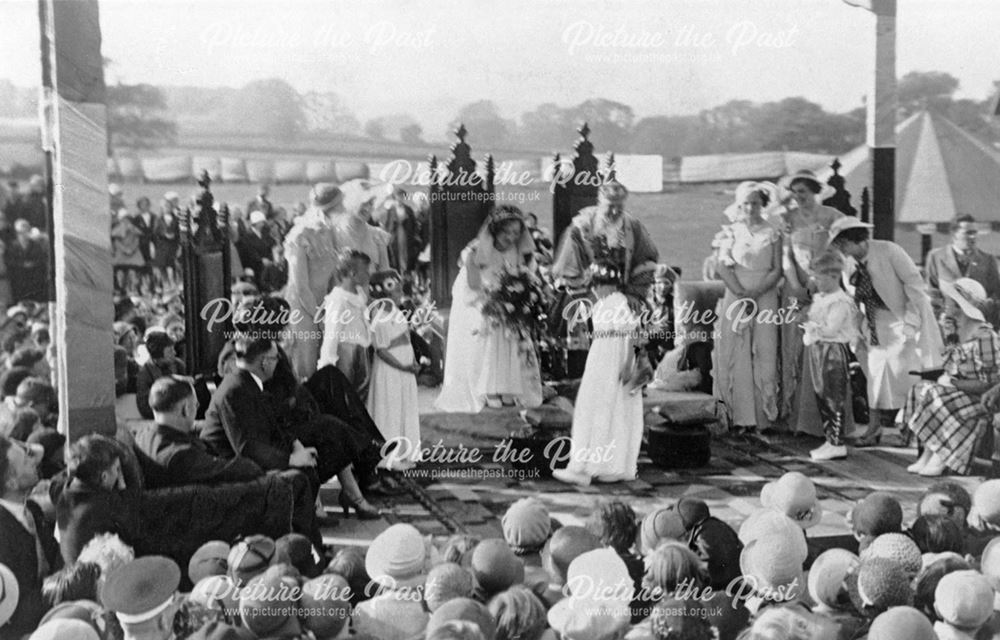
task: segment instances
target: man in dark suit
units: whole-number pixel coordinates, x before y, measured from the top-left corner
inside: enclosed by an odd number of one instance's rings
[[[154,232],[155,218],[151,210],[151,203],[148,197],[143,196],[137,200],[138,213],[131,217],[132,224],[139,230],[140,235],[139,248],[144,261],[147,266],[151,265],[152,257],[152,251]]]
[[[953,282],[963,277],[969,277],[979,282],[985,288],[989,301],[985,316],[996,328],[999,319],[998,310],[1000,306],[1000,273],[996,259],[976,246],[978,231],[975,219],[970,215],[960,215],[952,224],[952,243],[948,246],[932,250],[927,256],[924,275],[936,314],[940,316],[943,306],[943,298],[939,287],[942,281]]]
[[[224,457],[242,456],[255,462],[265,470],[316,467],[316,450],[305,446],[280,429],[273,408],[263,390],[264,383],[272,377],[279,358],[277,346],[273,341],[240,337],[233,342],[236,359],[236,370],[226,376],[213,394],[200,437]]]
[[[250,214],[250,228],[240,236],[237,248],[243,266],[252,269],[256,280],[259,285],[264,266],[271,265],[272,251],[274,240],[267,228],[268,224],[265,214],[258,210]]]
[[[41,591],[42,579],[61,567],[59,547],[54,538],[51,525],[46,525],[40,506],[27,498],[39,481],[38,467],[42,458],[42,449],[0,436],[0,549],[0,564],[6,565],[16,576],[20,592],[19,601],[13,615],[6,625],[0,626],[0,638],[16,638],[34,631],[46,610]]]
[[[197,397],[189,380],[175,376],[167,376],[158,379],[152,386],[149,399],[155,423],[140,430],[135,439],[135,449],[148,488],[153,488],[200,483],[204,484],[249,480],[259,477],[265,472],[258,464],[247,458],[238,456],[227,459],[217,456],[207,443],[191,433],[197,411]]]
[[[249,202],[246,209],[248,215],[255,211],[259,211],[263,213],[266,219],[270,220],[273,214],[273,205],[269,198],[269,185],[266,183],[261,183],[258,187],[258,193],[257,197]]]

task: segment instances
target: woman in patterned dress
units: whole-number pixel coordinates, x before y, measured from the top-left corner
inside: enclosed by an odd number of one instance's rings
[[[719,250],[719,275],[726,285],[726,292],[721,304],[717,327],[718,341],[713,357],[713,370],[715,378],[715,395],[726,405],[733,427],[750,431],[756,427],[771,428],[780,418],[779,325],[775,322],[778,310],[778,284],[782,277],[782,236],[762,215],[762,211],[774,198],[774,187],[765,183],[744,183],[738,188],[734,205],[727,209],[727,215],[735,222],[725,227]]]
[[[906,470],[925,476],[938,476],[948,470],[961,474],[969,472],[976,442],[991,418],[991,412],[981,403],[981,396],[999,381],[1000,338],[985,319],[983,308],[987,302],[987,294],[982,285],[971,278],[960,278],[953,283],[941,282],[941,290],[945,297],[945,312],[954,327],[958,343],[947,352],[944,363],[946,378],[938,382],[919,382],[911,388],[904,407],[902,419],[924,447],[922,457]]]

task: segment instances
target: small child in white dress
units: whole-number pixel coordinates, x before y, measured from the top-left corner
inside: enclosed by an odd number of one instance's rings
[[[809,309],[807,322],[803,323],[806,366],[810,367],[815,396],[822,422],[826,443],[810,452],[811,459],[818,461],[841,459],[847,457],[847,449],[844,443],[845,422],[851,397],[850,374],[850,346],[859,339],[858,313],[854,302],[840,286],[845,262],[838,253],[828,251],[816,257],[811,266],[818,290]]]
[[[640,387],[634,385],[637,367],[635,348],[640,322],[620,288],[624,270],[613,262],[596,262],[592,268],[591,285],[597,298],[592,311],[593,338],[575,403],[571,436],[570,461],[567,468],[554,470],[553,477],[561,481],[587,486],[593,480],[600,482],[616,482],[634,480],[637,472],[637,462],[643,434],[643,401]]]
[[[396,447],[383,459],[382,463],[387,469],[401,470],[412,469],[415,463],[413,458],[419,451],[420,432],[417,378],[420,366],[416,361],[410,337],[410,326],[406,316],[399,306],[402,295],[402,278],[395,270],[375,272],[371,277],[370,290],[374,302],[371,307],[369,317],[375,353],[367,399],[367,409],[385,437],[388,446],[396,442]]]

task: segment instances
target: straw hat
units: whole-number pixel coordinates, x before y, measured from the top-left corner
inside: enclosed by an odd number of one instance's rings
[[[822,182],[813,171],[807,170],[801,170],[793,174],[784,177],[780,180],[778,185],[783,193],[790,196],[792,183],[798,181],[806,181],[811,183],[815,187],[814,191],[818,190],[816,196],[816,200],[821,202],[833,196],[837,191],[831,186]]]
[[[723,212],[729,220],[734,222],[740,217],[740,207],[750,193],[755,192],[760,192],[766,196],[767,204],[762,204],[761,211],[761,215],[766,218],[765,212],[776,207],[780,202],[780,194],[777,186],[770,182],[745,181],[736,186],[734,201]]]
[[[857,228],[872,229],[873,225],[863,222],[855,216],[844,216],[832,222],[829,232],[829,241],[832,243],[837,237],[841,233],[849,229]]]
[[[982,310],[988,299],[987,293],[983,285],[971,278],[963,277],[952,282],[941,280],[940,287],[942,294],[950,298],[957,303],[964,314],[971,319],[985,322],[985,317]]]
[[[800,472],[788,472],[775,481],[766,484],[761,491],[761,503],[766,507],[784,513],[803,529],[807,529],[819,523],[822,517],[822,510],[817,497],[815,486],[811,480]]]
[[[20,592],[19,584],[14,574],[6,565],[0,564],[0,628],[9,621],[18,605]]]

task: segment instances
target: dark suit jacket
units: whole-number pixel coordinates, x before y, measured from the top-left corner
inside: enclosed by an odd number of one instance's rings
[[[15,517],[5,507],[0,507],[0,562],[8,567],[14,574],[18,582],[20,593],[19,601],[12,617],[6,625],[0,626],[0,638],[16,638],[34,631],[47,608],[41,596],[42,578],[38,576],[38,557],[36,551],[35,539]],[[54,538],[51,527],[46,525],[40,508],[29,500],[28,507],[34,517],[43,549],[50,567],[50,573],[59,569],[62,565],[58,546]]]
[[[274,413],[273,404],[246,370],[238,370],[225,377],[212,396],[200,437],[224,457],[242,456],[255,462],[266,470],[288,468],[288,460],[292,450],[292,439],[281,429]]]
[[[164,425],[147,425],[136,434],[134,448],[145,478],[145,486],[150,489],[189,484],[205,484],[249,480],[263,475],[263,470],[253,461],[243,457],[223,458],[216,455],[206,443],[191,433],[185,433]]]
[[[49,492],[50,497],[56,509],[57,522],[60,532],[59,549],[63,560],[67,565],[75,562],[83,548],[96,535],[106,533],[117,534],[126,544],[135,545],[139,528],[138,519],[138,488],[134,487],[123,491],[94,490],[77,479],[70,479],[64,473],[53,479]]]
[[[149,225],[144,221],[140,214],[136,214],[130,217],[133,224],[140,232],[140,238],[139,247],[145,263],[148,265],[151,261],[150,248],[153,242],[154,236],[154,230],[157,219],[155,215],[151,215]]]
[[[244,267],[253,269],[255,277],[259,281],[263,268],[262,259],[271,259],[272,253],[273,240],[266,229],[260,237],[250,228],[240,238],[237,248],[241,262]]]

